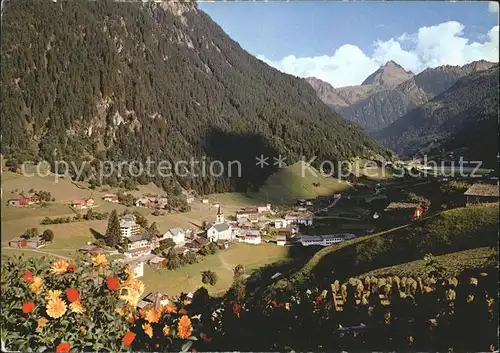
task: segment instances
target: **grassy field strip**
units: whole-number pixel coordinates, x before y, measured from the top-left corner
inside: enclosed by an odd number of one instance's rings
[[[293,275],[292,274],[292,279],[296,279],[299,280],[309,275],[312,270],[319,262],[322,258],[328,254],[339,250],[350,245],[358,243],[383,235],[388,234],[393,232],[422,222],[422,221],[430,219],[440,214],[441,213],[435,213],[437,214],[430,215],[412,223],[403,225],[389,230],[345,241],[339,244],[332,245],[324,248],[320,250],[306,263],[302,269]]]

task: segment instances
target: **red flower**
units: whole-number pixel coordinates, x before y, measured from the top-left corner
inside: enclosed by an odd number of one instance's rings
[[[323,299],[324,298],[320,295],[316,297],[315,300],[317,303],[321,302]]]
[[[273,307],[273,308],[277,308],[278,306],[277,302],[276,302],[274,299],[271,303]]]
[[[106,283],[107,287],[110,291],[114,291],[118,289],[120,285],[119,280],[115,277],[109,277],[106,279]]]
[[[212,338],[209,337],[205,335],[203,335],[202,338],[204,342],[208,343],[212,342]]]
[[[187,315],[187,311],[184,309],[180,309],[178,312],[178,314],[182,316],[183,315]]]
[[[122,343],[126,346],[130,346],[134,340],[136,335],[133,332],[129,331],[123,336],[122,341]]]
[[[31,281],[33,277],[33,273],[29,271],[28,271],[24,274],[23,279],[25,282],[29,282]]]
[[[66,291],[66,295],[69,302],[72,303],[78,301],[80,297],[79,292],[77,289],[73,288],[70,288]]]
[[[74,264],[69,264],[67,268],[67,271],[71,271],[74,272],[77,268],[78,267]]]
[[[35,304],[31,301],[26,303],[25,302],[22,306],[22,309],[23,313],[27,314],[32,312],[34,310],[35,306]]]
[[[281,303],[277,306],[282,307],[284,308],[285,306],[285,304],[283,303]]]
[[[232,306],[233,313],[238,314],[239,314],[241,309],[241,305],[237,303],[234,303]]]
[[[56,348],[56,353],[69,353],[71,349],[71,345],[69,343],[65,342],[61,342]]]

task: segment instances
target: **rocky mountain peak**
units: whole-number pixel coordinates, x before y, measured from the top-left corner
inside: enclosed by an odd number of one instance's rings
[[[392,87],[398,85],[414,76],[414,74],[410,71],[405,70],[403,67],[394,61],[391,60],[387,62],[372,74],[363,81],[362,85],[376,85],[378,86],[383,85]]]

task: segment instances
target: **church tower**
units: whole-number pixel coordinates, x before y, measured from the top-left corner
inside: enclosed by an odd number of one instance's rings
[[[215,223],[217,224],[224,223],[225,219],[224,221],[224,215],[222,211],[222,208],[219,204],[218,213],[217,211],[216,221]]]

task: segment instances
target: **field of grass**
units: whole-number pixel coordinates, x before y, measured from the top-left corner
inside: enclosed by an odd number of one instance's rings
[[[444,267],[444,276],[455,276],[465,269],[479,269],[491,266],[491,260],[492,256],[496,257],[497,253],[495,249],[487,247],[482,247],[463,251],[455,252],[434,257],[434,259],[439,265]],[[410,276],[423,276],[428,275],[429,269],[426,265],[425,261],[423,259],[392,266],[373,270],[356,277],[361,278],[368,276]]]
[[[282,169],[270,176],[266,182],[255,196],[257,198],[278,204],[289,204],[294,202],[300,198],[313,198],[320,195],[329,195],[351,188],[347,183],[331,177],[323,176],[316,170],[303,161],[301,161]],[[313,186],[316,182],[320,186]]]
[[[409,261],[421,259],[425,253],[431,253],[437,255],[496,245],[497,241],[498,219],[498,204],[454,209],[437,214],[416,222],[379,233],[358,238],[324,248],[317,252],[294,277],[300,281],[307,279],[312,272],[316,278],[321,278],[328,282],[330,277],[346,277],[355,276],[379,268],[397,265]]]
[[[146,291],[162,291],[172,295],[182,292],[188,292],[193,291],[204,285],[210,292],[215,293],[224,291],[228,289],[232,282],[233,270],[236,265],[240,264],[244,266],[247,271],[276,261],[287,257],[289,248],[268,244],[252,245],[240,243],[232,244],[229,249],[221,251],[214,255],[202,257],[200,262],[196,264],[185,266],[176,270],[155,270],[147,265],[145,268],[145,275],[142,279],[146,286]],[[201,282],[201,271],[210,270],[217,272],[218,280],[215,286],[205,285]]]

